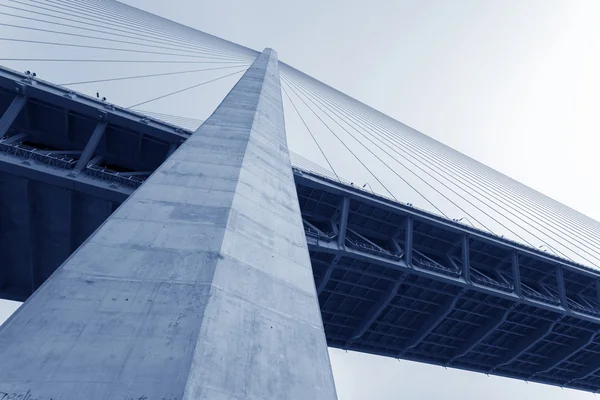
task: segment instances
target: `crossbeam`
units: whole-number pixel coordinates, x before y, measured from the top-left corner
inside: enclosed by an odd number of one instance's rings
[[[475,330],[471,336],[464,343],[461,347],[457,348],[450,360],[448,361],[448,365],[450,365],[458,358],[466,356],[480,344],[483,342],[501,326],[505,323],[507,319],[516,307],[517,303],[516,303],[502,312],[498,312],[495,316],[491,318],[483,325]]]
[[[523,297],[522,293],[521,282],[520,271],[519,256],[517,252],[513,251],[511,254],[511,262],[513,281],[514,290],[515,294],[521,298]]]
[[[581,370],[577,376],[569,381],[566,385],[570,385],[574,382],[584,380],[597,373],[600,371],[600,357],[596,357],[593,362],[591,362]]]
[[[343,247],[345,244],[346,235],[348,223],[349,208],[350,200],[349,196],[344,196],[342,201],[342,205],[340,214],[339,219],[340,219],[338,237],[338,244]]]
[[[513,349],[506,354],[498,363],[492,371],[511,363],[517,359],[533,347],[537,343],[552,332],[554,328],[564,317],[563,316],[554,321],[544,321],[539,328],[530,334],[523,338],[521,342],[513,347]]]
[[[563,270],[561,266],[560,265],[556,265],[556,278],[559,297],[562,306],[567,310],[569,310],[568,299],[567,301],[566,291],[564,283],[564,279]]]
[[[333,272],[341,259],[341,255],[340,254],[336,254],[327,268],[325,272],[316,286],[317,291],[317,295],[320,295],[327,284]]]
[[[470,282],[470,238],[468,234],[464,234],[462,238],[462,266],[463,270],[462,271],[462,275],[466,282]]]
[[[74,173],[75,175],[81,172],[87,165],[96,150],[97,147],[106,130],[107,126],[107,121],[100,121],[96,126],[81,155],[74,169]]]
[[[578,340],[571,344],[563,347],[558,351],[553,354],[553,356],[532,374],[529,379],[532,379],[539,375],[546,373],[557,367],[562,363],[594,342],[600,333],[599,331],[594,332],[590,331],[581,336]]]
[[[24,95],[17,95],[13,100],[8,108],[0,119],[0,138],[4,137],[16,119],[27,103],[28,97]]]
[[[390,304],[392,300],[396,297],[398,291],[408,274],[403,274],[397,281],[389,285],[388,289],[382,295],[377,303],[375,303],[367,313],[365,319],[360,324],[351,336],[352,341],[360,338],[380,316],[383,312]]]
[[[404,258],[407,266],[412,267],[412,261],[413,239],[413,234],[414,236],[413,227],[414,222],[412,216],[408,215],[406,218],[405,235],[405,245]]]
[[[429,334],[435,330],[454,309],[456,305],[466,290],[464,289],[453,297],[452,301],[440,306],[434,314],[430,315],[422,325],[420,329],[414,333],[412,337],[406,342],[404,349],[401,353],[402,356],[407,351],[419,345]]]

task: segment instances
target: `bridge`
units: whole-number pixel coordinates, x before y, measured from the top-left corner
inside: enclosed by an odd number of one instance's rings
[[[600,273],[598,269],[597,224],[446,148],[437,145],[437,153],[427,149],[429,139],[404,127],[403,137],[387,129],[396,122],[369,109],[355,118],[390,140],[397,138],[416,144],[401,157],[396,149],[380,140],[380,153],[406,161],[435,156],[444,169],[454,169],[455,185],[434,170],[419,169],[418,176],[430,186],[415,186],[401,172],[390,183],[377,179],[376,190],[348,179],[326,157],[329,169],[292,152],[290,170],[300,215],[285,216],[292,221],[297,217],[306,245],[327,346],[595,392],[600,391]],[[236,109],[229,101],[258,92],[253,120],[278,112],[277,97],[265,100],[263,91],[278,86],[281,71],[281,92],[313,136],[299,108],[304,101],[318,102],[337,118],[326,122],[314,114],[332,134],[352,127],[339,123],[364,106],[282,62],[269,50],[255,54],[253,63],[217,110],[196,130],[156,114],[134,111],[6,67],[0,70],[0,298],[21,301],[30,299],[0,331],[0,357],[10,360],[10,369],[0,368],[0,392],[25,391],[29,387],[17,378],[20,373],[35,375],[26,364],[40,365],[23,342],[35,343],[46,359],[56,357],[76,339],[50,339],[31,331],[45,328],[50,336],[62,331],[42,313],[57,317],[61,311],[76,315],[63,323],[77,324],[77,318],[105,312],[149,312],[142,303],[160,298],[144,295],[146,289],[135,289],[136,282],[178,280],[191,272],[168,253],[149,254],[158,236],[148,239],[156,221],[167,225],[181,209],[173,204],[186,203],[184,219],[193,222],[201,209],[211,221],[221,218],[204,206],[210,192],[229,185],[232,177],[212,165],[228,165],[237,161],[236,153],[203,153],[204,169],[195,170],[186,163],[200,139],[214,129],[225,129],[236,111],[245,116],[244,107],[219,114],[219,110]],[[256,195],[266,209],[250,208],[258,217],[267,209],[291,208],[285,187],[279,192],[263,192],[280,178],[272,175],[270,149],[257,151],[266,182],[254,181],[244,196]],[[240,217],[235,229],[261,235],[277,257],[286,252],[296,263],[304,256]],[[255,284],[242,268],[235,273],[249,278],[253,299],[287,299],[267,282]],[[282,311],[315,322],[309,311],[302,311],[308,299],[283,305]],[[318,395],[330,399],[326,354]],[[308,284],[291,271],[275,278],[296,286]],[[92,338],[94,352],[107,348],[99,327]],[[38,385],[56,396],[66,389],[59,383]],[[237,240],[258,252],[265,251],[241,236]],[[127,285],[110,289],[111,280],[127,279]],[[144,265],[161,266],[148,275],[143,272]],[[364,171],[374,167],[356,156]],[[142,221],[138,228],[127,226],[128,220]],[[323,356],[317,345],[310,357]],[[172,350],[177,356],[188,347]],[[187,243],[183,255],[193,250]],[[428,199],[415,205],[418,196]],[[210,146],[226,146],[215,140]]]

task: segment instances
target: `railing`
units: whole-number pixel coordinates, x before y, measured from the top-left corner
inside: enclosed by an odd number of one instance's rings
[[[514,288],[512,284],[496,281],[483,273],[472,267],[469,272],[470,272],[470,276],[472,281],[476,283],[503,291],[512,292]]]
[[[368,253],[396,260],[400,260],[402,255],[398,255],[384,249],[374,246],[373,245],[346,237],[346,243],[349,247],[364,251]]]
[[[49,165],[65,169],[70,169],[74,167],[77,161],[65,155],[55,154],[48,150],[43,150],[17,143],[5,143],[0,139],[0,150],[4,153],[28,160],[32,160]]]
[[[120,175],[120,173],[106,168],[89,164],[85,169],[85,173],[90,176],[112,183],[116,183],[122,185],[130,187],[135,188],[139,187],[145,180],[132,176],[126,176]]]
[[[440,272],[454,277],[458,277],[462,274],[461,270],[450,268],[430,259],[426,256],[418,251],[413,249],[412,261],[416,266],[436,272]]]
[[[578,311],[595,316],[600,316],[600,309],[587,305],[587,306],[578,302],[577,302],[572,299],[568,297],[567,298],[567,303],[570,309],[575,310],[573,311]]]
[[[309,236],[319,239],[327,241],[331,241],[335,236],[336,235],[332,233],[328,234],[316,229],[305,223],[304,224],[304,230],[306,235]]]
[[[560,300],[556,297],[548,295],[543,294],[533,289],[522,283],[521,288],[523,295],[531,299],[550,303],[556,305],[560,305]]]
[[[352,233],[348,230],[345,240],[345,242],[349,247],[366,252],[371,254],[398,261],[402,258],[402,253],[393,253],[390,251],[374,245],[365,241],[361,238],[356,235],[352,238]]]

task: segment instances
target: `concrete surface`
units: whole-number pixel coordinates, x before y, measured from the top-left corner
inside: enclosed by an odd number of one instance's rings
[[[211,117],[113,214],[0,329],[0,400],[129,399],[153,400],[206,399],[335,399],[336,395],[287,148],[276,52],[265,49]]]

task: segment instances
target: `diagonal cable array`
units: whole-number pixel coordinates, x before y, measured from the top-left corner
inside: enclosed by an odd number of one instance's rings
[[[379,175],[376,180],[382,185],[376,189],[383,194],[391,190],[398,199],[412,198],[418,206],[457,220],[465,219],[478,228],[521,242],[535,248],[546,247],[556,256],[595,266],[600,266],[600,239],[598,223],[532,190],[414,130],[384,115],[283,63],[281,69],[283,87],[305,104],[305,115],[317,113],[319,117],[310,128],[317,140],[326,141],[332,125],[337,127],[334,138],[339,142],[337,147],[325,148],[324,152],[331,156],[340,153],[339,149],[350,147],[354,150],[328,163],[331,169],[335,167],[339,170],[343,162],[347,166],[359,153],[363,159],[358,165],[362,164],[369,153],[374,162],[369,163],[369,171],[375,179],[375,171]]]
[[[128,108],[133,108],[168,97],[177,94],[181,93],[200,86],[231,76],[239,74],[246,70],[240,70],[235,72],[225,75],[221,77],[202,82],[188,87],[171,92],[161,95],[127,107]]]
[[[242,72],[254,61],[258,52],[115,1],[79,0],[0,0],[0,41],[10,48],[0,62],[13,69],[34,71],[39,78],[58,83],[68,87],[81,86],[85,94],[105,97],[113,104],[134,107],[177,95],[182,104],[197,105],[195,112],[200,116],[209,114],[217,101],[221,99],[238,79],[237,75]],[[209,84],[212,89],[201,97],[202,101],[196,103],[197,93],[185,94],[191,90]],[[198,65],[198,68],[180,69],[179,64]],[[57,64],[70,67],[56,68]]]
[[[104,79],[86,81],[72,82],[66,83],[62,83],[59,85],[67,86],[71,86],[94,83],[125,80],[147,78],[161,76],[175,75],[186,74],[196,72],[219,70],[225,69],[238,68],[238,69],[244,65],[235,65],[233,66],[227,66],[211,68],[189,70],[173,72],[158,73],[152,74],[121,77],[106,78]]]
[[[178,126],[191,132],[194,132],[204,121],[195,118],[179,116],[146,110],[136,110],[136,111],[153,118]]]

